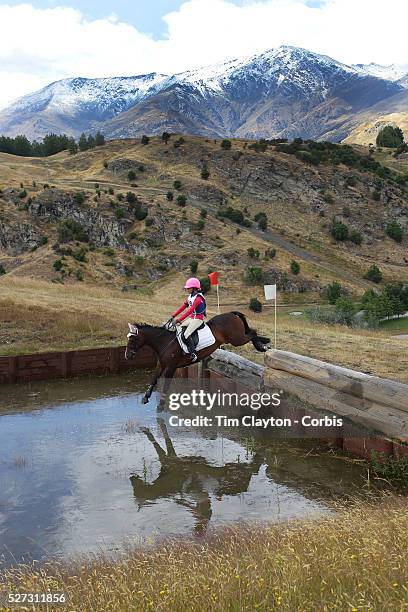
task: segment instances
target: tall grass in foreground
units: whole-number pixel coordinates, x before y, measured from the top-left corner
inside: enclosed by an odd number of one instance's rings
[[[310,611],[314,610],[347,611],[369,610],[378,611],[400,611],[408,609],[408,503],[402,498],[396,498],[377,505],[359,504],[338,514],[318,520],[300,521],[260,528],[236,527],[222,531],[201,541],[168,542],[149,550],[138,549],[130,551],[119,561],[103,555],[93,560],[81,560],[68,564],[49,563],[44,567],[22,567],[3,573],[2,588],[6,590],[64,592],[67,596],[67,610],[119,610],[222,611],[261,610]]]

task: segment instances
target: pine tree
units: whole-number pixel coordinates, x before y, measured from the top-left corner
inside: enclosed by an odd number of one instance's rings
[[[72,136],[69,140],[68,147],[69,154],[72,155],[76,154],[78,151],[78,146],[74,138]]]
[[[389,125],[380,130],[379,134],[377,135],[376,144],[381,147],[396,148],[400,147],[404,142],[404,136],[402,130],[398,127],[394,127]]]
[[[87,139],[85,133],[82,133],[79,139],[78,144],[80,151],[85,151],[89,148]]]
[[[95,138],[91,135],[89,135],[87,140],[88,148],[90,149],[95,148],[96,144],[95,143]]]
[[[96,146],[101,146],[105,145],[105,138],[103,134],[99,131],[98,131],[95,136],[95,142]]]

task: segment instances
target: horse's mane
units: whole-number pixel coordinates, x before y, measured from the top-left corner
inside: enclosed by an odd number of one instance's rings
[[[154,330],[159,331],[164,334],[171,333],[173,333],[169,330],[159,325],[154,325],[147,323],[139,322],[141,323],[135,322],[132,324],[136,326],[139,328],[150,329]]]

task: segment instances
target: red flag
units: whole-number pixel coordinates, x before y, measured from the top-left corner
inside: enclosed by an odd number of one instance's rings
[[[215,286],[218,285],[218,278],[219,272],[218,272],[215,271],[208,274],[210,280],[211,286]]]

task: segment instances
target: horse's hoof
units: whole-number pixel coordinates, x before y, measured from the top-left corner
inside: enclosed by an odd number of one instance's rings
[[[145,396],[144,395],[142,402],[143,404],[147,404],[149,402],[149,398]]]

